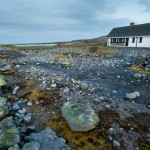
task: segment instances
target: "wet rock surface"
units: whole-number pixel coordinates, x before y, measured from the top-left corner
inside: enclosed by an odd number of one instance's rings
[[[150,118],[150,100],[150,91],[149,93],[150,83],[149,64],[149,57],[150,51],[145,49],[121,48],[117,48],[120,54],[113,56],[97,57],[96,54],[92,54],[88,51],[81,50],[77,48],[52,48],[54,49],[40,50],[23,50],[19,52],[8,50],[0,50],[0,75],[1,77],[0,92],[2,99],[0,99],[0,125],[8,116],[12,117],[12,124],[19,129],[19,134],[15,129],[15,136],[9,141],[0,145],[4,149],[23,149],[32,148],[47,149],[50,142],[52,147],[51,148],[66,149],[70,148],[75,149],[81,148],[86,149],[89,147],[92,149],[136,149],[145,147],[149,148],[148,138],[149,140]],[[99,117],[100,121],[91,129],[82,133],[74,133],[66,124],[61,109],[65,103],[79,104],[85,112],[86,104],[90,106],[91,110]],[[0,132],[0,138],[4,138],[4,131],[11,132],[6,130],[6,125],[2,126],[3,133]],[[40,137],[42,136],[46,138],[45,144]],[[55,138],[51,141],[49,139],[51,136]],[[35,141],[39,143],[39,145],[34,143]],[[49,125],[49,129],[45,128]],[[54,130],[53,132],[50,128]],[[56,132],[54,136],[54,131]]]

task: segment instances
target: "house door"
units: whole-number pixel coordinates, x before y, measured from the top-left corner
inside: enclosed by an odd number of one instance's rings
[[[129,40],[129,38],[126,38],[125,46],[128,46]]]

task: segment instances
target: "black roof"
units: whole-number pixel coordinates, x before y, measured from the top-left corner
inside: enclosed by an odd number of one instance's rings
[[[146,24],[133,25],[129,26],[114,28],[113,28],[109,34],[108,33],[107,37],[117,37],[132,36],[143,36],[150,35],[150,23],[146,23]]]

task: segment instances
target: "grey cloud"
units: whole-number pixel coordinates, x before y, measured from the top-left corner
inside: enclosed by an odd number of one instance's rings
[[[150,11],[150,0],[140,0],[139,3],[140,5],[144,5],[145,7],[145,11]]]

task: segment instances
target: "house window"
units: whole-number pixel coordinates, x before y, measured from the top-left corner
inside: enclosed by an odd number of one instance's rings
[[[142,43],[142,37],[139,38],[139,43]]]
[[[117,39],[115,38],[113,38],[113,43],[116,43],[117,41]]]
[[[123,38],[119,38],[119,43],[123,43]]]
[[[135,43],[135,37],[132,38],[132,43]]]

